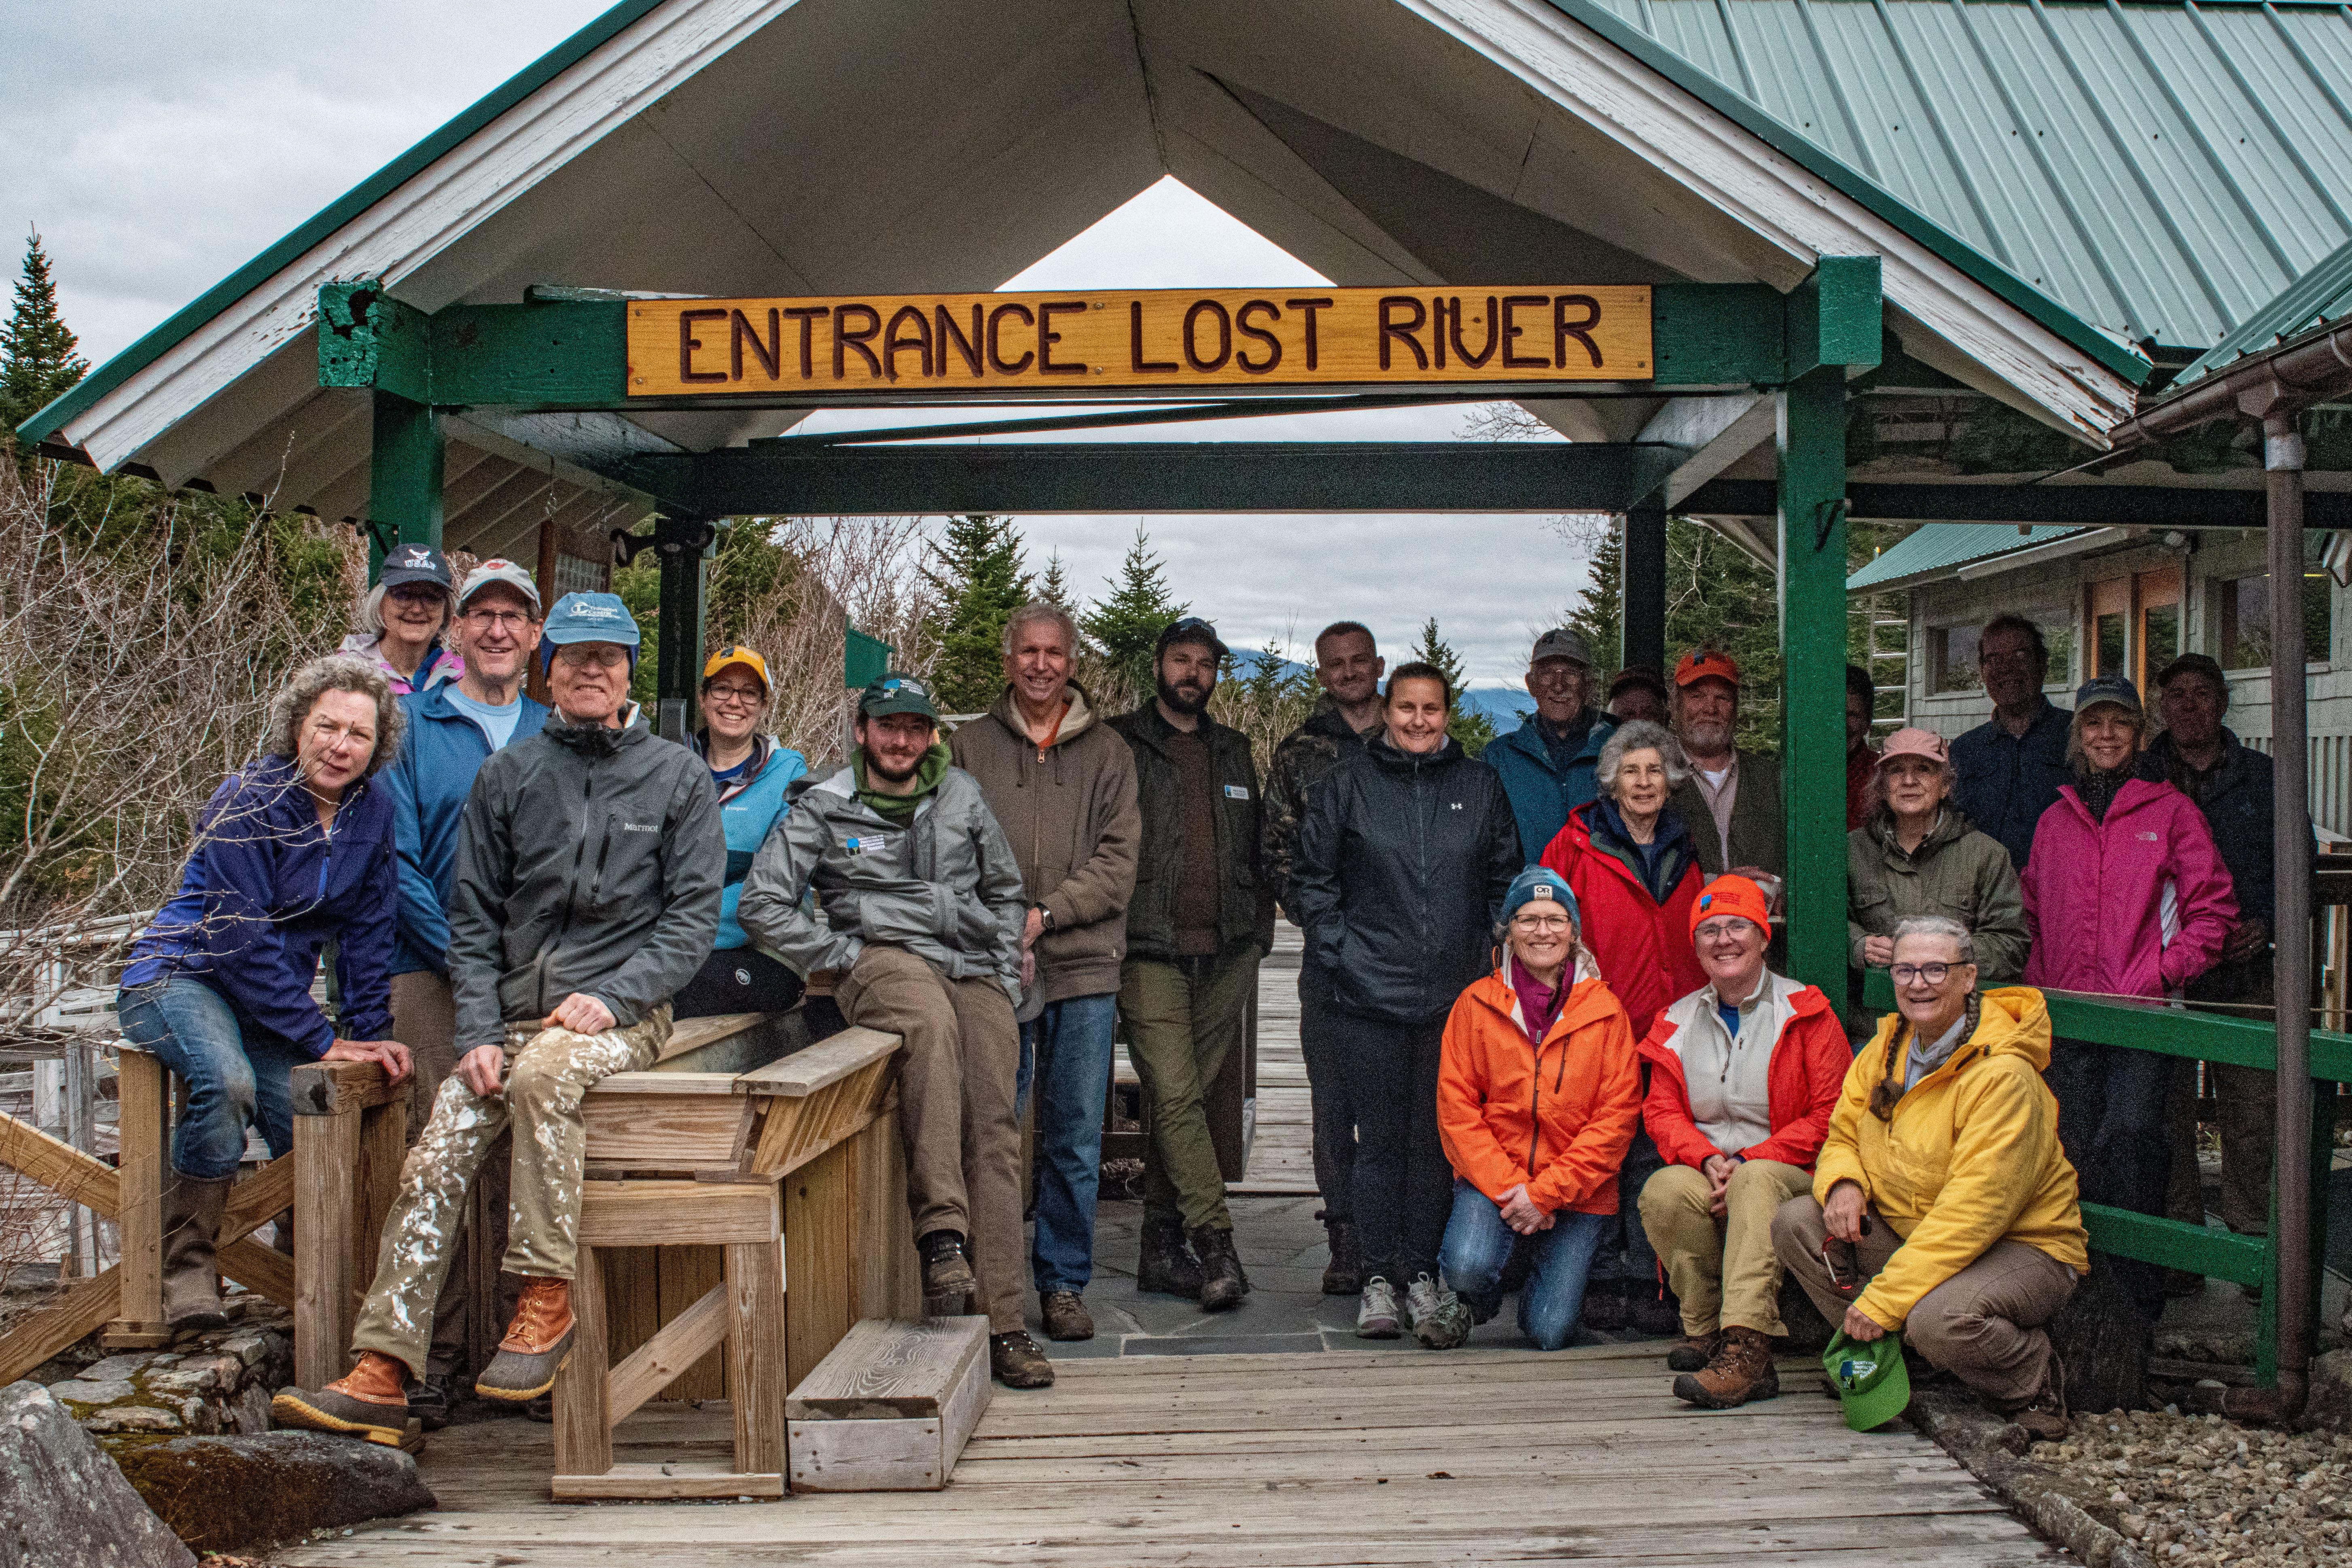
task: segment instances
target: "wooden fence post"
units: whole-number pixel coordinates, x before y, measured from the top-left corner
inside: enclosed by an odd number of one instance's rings
[[[370,1279],[381,1225],[398,1179],[405,1128],[399,1095],[374,1063],[320,1062],[295,1068],[290,1089],[294,1116],[296,1382],[314,1389],[342,1375],[351,1364],[348,1348],[361,1300]]]
[[[171,1343],[173,1336],[163,1312],[161,1257],[165,1184],[173,1179],[169,1162],[169,1073],[156,1057],[126,1045],[119,1049],[119,1208],[116,1215],[120,1243],[121,1314],[104,1331],[102,1342],[110,1349],[157,1348]]]

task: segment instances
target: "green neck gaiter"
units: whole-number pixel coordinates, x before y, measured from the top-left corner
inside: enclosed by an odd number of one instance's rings
[[[906,795],[890,795],[869,786],[866,755],[861,748],[853,752],[852,763],[859,801],[889,821],[901,824],[909,821],[922,800],[938,788],[950,764],[950,751],[943,742],[929,748],[918,766],[916,791]]]

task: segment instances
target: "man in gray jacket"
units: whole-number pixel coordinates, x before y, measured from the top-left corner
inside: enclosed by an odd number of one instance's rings
[[[1015,1110],[1019,1047],[1013,1007],[1020,995],[1026,903],[1015,857],[972,776],[951,765],[926,682],[893,671],[861,693],[850,763],[826,779],[796,786],[792,811],[770,832],[743,883],[737,918],[752,939],[800,974],[836,972],[835,1001],[850,1023],[900,1037],[900,1129],[907,1159],[908,1202],[923,1265],[927,1312],[961,1313],[969,1299],[990,1318],[992,1372],[1011,1387],[1050,1386],[1053,1367],[1025,1331],[1020,1268],[1023,1243],[1019,1120]]]
[[[718,805],[700,759],[645,729],[626,695],[640,635],[616,595],[567,595],[545,620],[541,653],[555,710],[539,733],[504,748],[483,764],[466,804],[450,912],[449,965],[459,1061],[438,1092],[430,1121],[405,1161],[377,1271],[354,1330],[355,1370],[320,1391],[286,1388],[272,1402],[278,1423],[398,1441],[408,1412],[404,1384],[424,1370],[436,1300],[453,1253],[468,1183],[498,1136],[512,1122],[511,1227],[503,1268],[524,1279],[511,1329],[475,1386],[482,1397],[521,1403],[549,1391],[575,1336],[569,1287],[576,1267],[585,1130],[580,1105],[590,1087],[610,1074],[649,1068],[670,1034],[670,996],[698,971],[716,937],[727,857]]]

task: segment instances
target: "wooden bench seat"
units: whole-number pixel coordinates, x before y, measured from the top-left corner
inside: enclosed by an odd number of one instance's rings
[[[786,1403],[792,1486],[795,1491],[862,1491],[940,1489],[947,1485],[961,1450],[989,1403],[992,1388],[986,1317],[962,1316],[909,1321],[868,1320],[858,1322],[797,1386]]]

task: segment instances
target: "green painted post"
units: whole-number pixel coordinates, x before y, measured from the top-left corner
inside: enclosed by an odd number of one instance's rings
[[[1643,666],[1664,675],[1668,518],[1662,489],[1623,512],[1620,667]]]
[[[382,390],[373,392],[373,438],[370,492],[367,510],[371,547],[371,582],[378,575],[386,543],[425,543],[439,549],[443,542],[443,485],[446,446],[441,416],[435,408]]]
[[[1784,663],[1783,784],[1789,852],[1788,961],[1791,976],[1843,1000],[1846,984],[1846,878],[1843,700],[1845,605],[1845,372],[1834,363],[1802,374],[1781,391],[1778,428],[1780,615]]]

